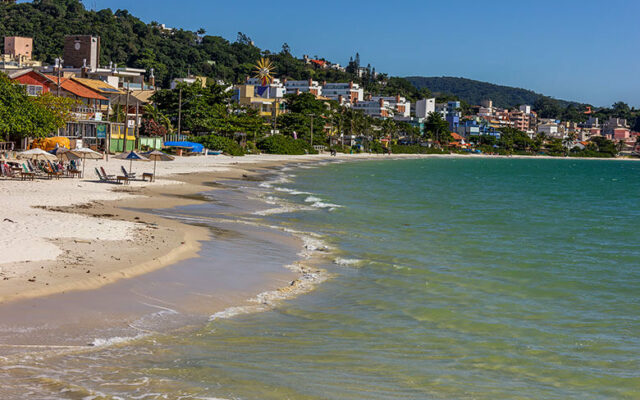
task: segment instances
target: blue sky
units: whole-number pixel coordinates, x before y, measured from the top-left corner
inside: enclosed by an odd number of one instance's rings
[[[283,42],[287,42],[295,55],[317,55],[344,65],[357,50],[364,64],[369,63],[379,71],[392,75],[457,76],[530,89],[553,97],[603,105],[621,100],[640,107],[640,50],[640,0],[567,0],[507,1],[447,0],[364,1],[326,0],[322,2],[285,0],[281,1],[155,0],[84,0],[86,7],[126,9],[147,22],[156,20],[169,26],[195,30],[202,27],[210,34],[235,40],[238,31],[246,33],[262,48],[279,51]]]

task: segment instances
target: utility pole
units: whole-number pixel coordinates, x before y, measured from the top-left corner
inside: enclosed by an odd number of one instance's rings
[[[179,140],[181,133],[181,120],[182,100],[182,88],[180,88],[179,91],[179,100],[178,119],[178,125],[177,129],[178,139]]]
[[[136,107],[135,132],[135,136],[136,140],[134,144],[134,149],[139,149],[139,102],[136,98]]]
[[[129,108],[128,110],[129,104],[129,85],[127,82],[126,95],[125,118],[125,127],[124,131],[123,148],[123,152],[127,151],[126,147],[127,141],[128,125],[129,117],[128,119],[129,112],[128,114]]]
[[[106,150],[105,152],[106,156],[106,160],[108,163],[109,159],[110,146],[111,130],[110,112],[111,108],[111,98],[108,98],[107,114],[106,121],[106,130],[105,134]]]
[[[313,146],[313,119],[315,115],[313,114],[309,114],[307,115],[311,117],[310,124],[310,144],[312,148]]]
[[[278,110],[278,98],[276,98],[274,102],[274,109],[273,128],[273,134],[276,134],[277,128],[277,122]]]
[[[63,60],[60,56],[59,58],[56,58],[57,76],[57,97],[60,97],[61,93],[61,87],[60,89],[61,81],[61,76]]]

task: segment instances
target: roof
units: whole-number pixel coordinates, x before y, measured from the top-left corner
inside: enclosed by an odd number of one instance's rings
[[[323,66],[326,64],[326,61],[321,60],[311,59],[310,62],[311,62],[318,65]]]
[[[83,78],[71,78],[75,81],[81,84],[100,93],[109,95],[114,94],[123,94],[125,93],[107,83],[100,80]]]
[[[144,103],[149,103],[151,102],[150,98],[155,94],[155,90],[132,90],[131,95],[140,101]]]
[[[66,91],[71,93],[79,97],[91,99],[104,100],[108,100],[95,91],[88,88],[70,79],[66,78],[62,78],[60,82],[60,87]],[[57,83],[58,77],[51,75],[45,75],[44,76],[53,83]]]
[[[463,137],[456,133],[455,132],[451,132],[451,136],[452,136],[454,140],[458,141],[463,140]]]

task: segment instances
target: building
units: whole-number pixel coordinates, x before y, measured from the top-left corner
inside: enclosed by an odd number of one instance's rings
[[[205,88],[206,86],[207,78],[203,76],[196,76],[190,75],[190,76],[183,78],[174,78],[171,83],[170,87],[172,90],[176,88],[180,83],[184,83],[188,85],[192,85],[197,84],[202,87]]]
[[[271,83],[267,86],[262,86],[262,82],[257,78],[247,78],[246,84],[255,86],[256,96],[267,98],[283,98],[287,91],[286,87],[284,85],[278,78],[274,78]]]
[[[389,107],[393,112],[392,116],[402,117],[406,118],[410,117],[411,103],[401,96],[398,95],[394,97],[371,97],[370,100],[374,101],[378,101],[382,100],[386,103],[388,103]]]
[[[418,118],[427,118],[431,113],[435,112],[435,98],[428,99],[422,99],[417,101],[415,105],[415,116]]]
[[[258,94],[256,86],[249,84],[239,85],[234,88],[232,99],[241,105],[246,107],[250,107],[258,111],[259,115],[265,117],[276,117],[284,112],[284,102],[281,98],[273,97],[263,97]]]
[[[311,79],[306,80],[294,81],[284,80],[284,86],[286,90],[286,94],[291,94],[310,93],[316,96],[323,96],[323,88],[318,82]]]
[[[364,99],[364,90],[359,85],[352,82],[347,83],[325,83],[322,88],[322,95],[332,100],[337,101],[341,104],[350,104],[352,105],[358,102],[362,102]]]
[[[559,136],[558,124],[557,123],[547,122],[548,123],[543,123],[538,126],[537,133],[539,134],[543,134],[549,137],[557,138],[561,138],[561,136]]]
[[[63,54],[63,67],[81,68],[86,67],[93,71],[99,67],[100,51],[100,37],[97,37],[89,35],[76,35],[74,36],[66,36],[65,39]]]
[[[27,60],[32,60],[33,44],[33,39],[31,38],[14,36],[4,37],[4,54],[9,55],[15,58],[23,57]]]
[[[393,117],[394,111],[391,105],[388,101],[383,98],[378,98],[378,100],[369,100],[356,102],[352,107],[356,110],[361,110],[367,115],[376,118],[388,118]]]
[[[10,72],[14,72],[18,70],[39,67],[43,66],[41,62],[32,59],[33,51],[33,38],[11,36],[4,38],[4,52],[0,57],[0,71]]]
[[[629,138],[631,135],[629,127],[627,123],[626,119],[618,118],[610,118],[606,121],[605,121],[602,127],[602,135],[606,137],[611,140],[623,140]]]

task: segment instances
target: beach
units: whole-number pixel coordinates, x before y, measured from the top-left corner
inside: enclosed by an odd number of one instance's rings
[[[601,340],[574,327],[589,323],[594,335],[607,331],[606,325],[592,323],[611,311],[599,300],[616,294],[620,322],[633,313],[633,258],[636,251],[623,241],[601,241],[616,234],[599,223],[611,213],[610,202],[625,202],[631,193],[626,188],[638,164],[590,160],[463,156],[344,156],[197,157],[159,164],[158,182],[111,185],[71,179],[32,182],[2,181],[11,226],[25,220],[47,227],[31,230],[14,228],[21,252],[7,252],[17,261],[3,264],[4,303],[0,307],[0,378],[5,382],[0,397],[14,398],[29,393],[32,398],[150,397],[219,398],[414,398],[507,398],[515,386],[534,398],[563,394],[568,398],[604,393],[630,393],[634,381],[623,376],[634,367],[620,354],[632,343],[617,335]],[[593,386],[586,370],[572,371],[574,357],[582,357],[594,374],[615,381],[620,388]],[[563,210],[568,198],[590,205],[590,213],[579,218]],[[628,238],[630,216],[622,216],[616,227]],[[619,358],[609,372],[602,369],[601,358]],[[606,256],[610,246],[621,247],[615,259]],[[133,171],[146,172],[152,165],[137,163]],[[104,168],[112,172],[120,162],[111,160]],[[487,383],[499,378],[504,384],[493,386]],[[603,272],[607,279],[590,278]]]
[[[208,189],[202,182],[223,179],[237,179],[254,174],[251,170],[293,162],[309,162],[321,160],[325,157],[250,156],[238,158],[220,156],[182,158],[170,163],[159,163],[157,169],[158,179],[152,184],[134,181],[129,185],[112,185],[91,181],[92,168],[102,166],[108,171],[119,170],[121,165],[129,168],[129,163],[118,160],[87,162],[87,179],[38,180],[31,182],[8,180],[0,182],[2,193],[0,202],[3,237],[0,241],[0,303],[70,291],[96,288],[123,278],[133,277],[196,255],[201,241],[208,237],[205,230],[172,220],[138,212],[135,208],[169,208],[198,202],[197,198],[189,196]],[[149,164],[136,163],[134,170],[146,171],[150,168]]]
[[[109,161],[86,161],[86,179],[37,180],[32,182],[9,180],[0,181],[2,192],[0,199],[0,225],[3,233],[0,244],[0,304],[19,299],[33,298],[70,291],[94,289],[121,279],[137,276],[197,255],[200,241],[208,239],[206,230],[152,214],[139,212],[135,209],[168,208],[200,202],[196,193],[212,189],[203,183],[227,179],[241,179],[261,174],[266,169],[293,163],[310,163],[334,160],[375,160],[430,157],[477,158],[484,156],[431,156],[397,155],[390,157],[364,154],[340,155],[336,158],[327,155],[285,156],[264,155],[239,157],[180,157],[174,162],[157,163],[158,179],[153,183],[134,181],[129,185],[115,185],[100,183],[94,177],[93,168],[104,167],[108,172],[119,171],[121,166],[129,169],[129,162],[113,159]],[[148,163],[134,163],[134,171],[147,172],[153,167]]]

